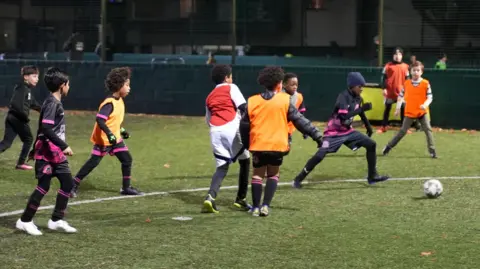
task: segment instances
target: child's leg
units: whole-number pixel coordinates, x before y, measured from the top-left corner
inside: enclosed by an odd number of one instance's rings
[[[252,155],[253,163],[252,161],[253,168],[251,184],[252,199],[253,207],[259,209],[263,190],[263,179],[266,173],[267,169],[267,165],[265,162],[264,157],[262,152],[253,152]]]
[[[73,187],[73,179],[71,173],[61,173],[56,175],[60,183],[60,188],[57,195],[55,207],[52,216],[52,221],[56,221],[61,220],[64,218],[65,211],[67,207],[70,195],[70,193]]]
[[[276,191],[279,179],[279,172],[280,166],[267,165],[267,178],[265,192],[263,203],[264,206],[270,206],[270,204],[273,198]]]
[[[31,147],[33,142],[33,138],[30,127],[28,123],[24,123],[18,131],[18,134],[20,138],[23,143],[22,147],[17,164],[17,166],[20,166],[24,165]]]
[[[131,172],[132,162],[133,160],[131,155],[128,150],[124,150],[126,151],[118,151],[114,153],[117,158],[121,163],[122,177],[123,178],[122,183],[122,187],[124,190],[130,187],[131,183]]]
[[[2,141],[0,143],[0,152],[3,152],[10,148],[13,142],[17,135],[17,133],[12,123],[9,120],[7,115],[7,118],[5,122],[5,126],[4,137]]]
[[[392,104],[386,101],[385,108],[383,116],[382,127],[387,127],[389,123],[389,117],[392,106]]]
[[[217,167],[215,172],[212,178],[209,191],[208,190],[208,195],[209,195],[214,199],[215,199],[220,189],[222,183],[228,172],[229,168],[229,163],[227,162],[222,165]]]
[[[250,165],[250,158],[245,159],[239,160],[240,169],[239,174],[238,188],[236,201],[237,200],[242,200],[246,198],[248,189],[248,184]]]
[[[374,140],[367,136],[362,133],[356,131],[348,135],[349,137],[346,143],[352,143],[356,145],[358,147],[362,147],[366,149],[366,157],[368,165],[368,178],[374,178],[377,174],[376,165],[377,161],[376,150],[376,143]]]
[[[406,105],[404,101],[401,105],[400,112],[400,114],[402,125],[405,118],[405,105]]]
[[[38,183],[35,189],[31,195],[28,201],[27,206],[23,213],[21,217],[21,222],[31,222],[43,198],[48,192],[50,187],[52,175],[52,169],[51,165],[45,162],[41,161],[37,161],[35,164],[36,176],[38,180]]]
[[[301,187],[301,183],[306,177],[325,157],[329,153],[333,153],[338,151],[338,150],[344,143],[346,138],[342,136],[338,137],[324,137],[322,145],[317,151],[307,162],[302,171],[298,174],[294,180],[294,187],[299,188]]]
[[[430,123],[429,117],[428,115],[424,115],[423,117],[419,119],[422,128],[426,135],[428,149],[430,154],[435,153],[435,148],[433,135],[432,130]]]
[[[391,148],[395,147],[406,134],[412,124],[414,119],[407,117],[405,117],[401,128],[399,131],[387,145],[387,148]]]
[[[93,153],[90,157],[85,164],[84,164],[76,175],[74,179],[76,185],[79,185],[83,179],[97,167],[101,161],[103,157],[101,154],[97,154]]]

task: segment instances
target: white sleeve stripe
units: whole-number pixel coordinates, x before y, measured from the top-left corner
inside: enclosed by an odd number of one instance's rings
[[[230,95],[232,100],[237,108],[241,105],[246,103],[246,101],[243,95],[237,85],[233,84],[230,84]]]

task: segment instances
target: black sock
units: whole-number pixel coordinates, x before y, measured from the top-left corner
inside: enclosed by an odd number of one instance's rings
[[[121,163],[122,177],[122,188],[125,189],[129,188],[131,185],[131,172],[132,164],[133,160],[131,155],[128,150],[126,151],[120,151],[114,154]]]
[[[229,164],[227,163],[223,165],[218,167],[217,167],[215,172],[212,178],[210,186],[208,193],[211,197],[215,199],[216,198],[219,191],[222,183],[227,174],[229,166]]]
[[[371,177],[375,176],[377,174],[376,167],[376,161],[377,157],[376,155],[375,148],[373,151],[367,149],[366,158],[367,158],[368,168],[368,176]]]
[[[240,168],[238,185],[237,200],[241,200],[245,199],[247,194],[248,188],[248,184],[250,165],[250,159],[240,160],[239,161]]]
[[[268,177],[267,179],[263,204],[264,205],[270,206],[270,204],[273,198],[276,191],[279,178],[278,176]]]
[[[303,181],[310,172],[323,160],[326,155],[327,152],[323,149],[319,149],[316,154],[309,159],[306,164],[302,171],[298,174],[295,180],[299,182]]]
[[[55,207],[52,215],[52,219],[53,221],[57,221],[63,219],[65,214],[65,211],[67,207],[69,199],[69,193],[66,193],[60,189],[59,189],[57,194]]]
[[[53,221],[57,221],[63,219],[65,214],[65,211],[67,207],[70,196],[70,193],[74,183],[73,182],[72,176],[69,172],[68,174],[58,174],[57,177],[59,179],[61,187],[60,188],[57,195],[55,207],[52,215],[52,219]]]
[[[39,186],[37,186],[33,193],[31,195],[27,204],[26,208],[23,213],[21,217],[21,221],[24,222],[28,222],[32,221],[33,218],[36,213],[38,208],[40,205],[41,201],[46,193],[48,192],[48,189],[46,190]]]
[[[252,196],[253,207],[259,208],[260,204],[263,188],[262,182],[263,184],[262,179],[254,178],[252,178],[251,186]]]

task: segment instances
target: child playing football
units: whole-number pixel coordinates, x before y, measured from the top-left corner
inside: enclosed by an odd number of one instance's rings
[[[16,228],[25,232],[31,235],[42,235],[42,233],[34,223],[33,218],[44,196],[49,190],[52,177],[57,177],[60,182],[60,188],[57,195],[55,207],[51,218],[48,222],[48,228],[52,230],[62,230],[68,233],[74,233],[78,231],[63,220],[73,183],[73,179],[70,170],[68,161],[66,156],[73,156],[73,151],[65,141],[65,119],[63,106],[61,102],[62,96],[66,96],[69,91],[69,79],[67,74],[56,68],[49,68],[44,76],[44,81],[51,94],[44,102],[41,108],[38,130],[34,148],[30,153],[29,157],[35,159],[35,175],[38,181],[36,188],[29,198],[26,208],[21,217],[16,223]]]
[[[230,164],[234,162],[238,159],[240,167],[238,184],[239,186],[237,195],[234,206],[244,210],[249,210],[250,206],[246,200],[250,163],[250,155],[241,142],[239,131],[239,126],[241,115],[245,113],[246,101],[239,89],[233,82],[232,71],[231,67],[224,65],[215,65],[212,70],[211,77],[216,86],[207,97],[206,102],[206,120],[210,130],[210,138],[212,150],[216,161],[216,170],[212,178],[210,189],[204,201],[203,208],[204,213],[219,213],[215,200],[220,189],[221,184],[227,174]]]
[[[360,147],[366,148],[366,155],[368,166],[368,175],[367,179],[369,184],[373,184],[377,182],[385,181],[389,177],[378,175],[376,168],[376,142],[370,138],[373,132],[372,128],[364,112],[370,110],[372,107],[371,103],[366,103],[362,105],[362,99],[360,95],[362,91],[362,87],[366,84],[365,80],[361,74],[357,72],[348,73],[347,81],[348,89],[339,94],[332,114],[325,128],[323,141],[316,154],[308,161],[303,169],[296,177],[293,182],[293,187],[297,188],[301,188],[301,183],[312,170],[325,158],[327,154],[337,152],[342,145],[345,145],[351,149],[356,150]],[[355,115],[360,115],[360,116],[367,129],[367,136],[353,129],[352,124]]]
[[[300,113],[304,114],[306,110],[304,103],[304,98],[302,94],[298,92],[298,86],[299,84],[297,75],[293,73],[286,73],[283,82],[283,91],[290,95],[292,105],[294,105]],[[289,138],[289,145],[292,141],[292,133],[296,130],[292,122],[288,123],[289,132],[288,130]],[[308,135],[303,135],[304,139],[308,138]]]
[[[288,122],[292,122],[301,133],[309,136],[319,144],[321,144],[321,134],[316,127],[299,112],[290,102],[290,95],[281,92],[284,73],[280,67],[266,67],[259,74],[258,83],[265,88],[265,92],[253,96],[248,99],[246,112],[242,118],[240,125],[240,130],[242,141],[252,154],[253,172],[251,185],[253,205],[252,216],[268,216],[270,204],[274,196],[278,183],[281,165],[284,157],[289,152],[288,133]],[[260,208],[260,201],[262,197],[263,188],[262,181],[266,174],[267,178],[264,199]]]
[[[123,99],[130,93],[130,83],[131,71],[129,67],[112,68],[105,81],[105,85],[107,89],[111,94],[100,104],[96,118],[96,122],[90,140],[94,145],[90,159],[85,163],[75,177],[75,184],[72,193],[72,197],[76,197],[80,183],[94,168],[98,166],[103,157],[107,154],[116,156],[121,163],[122,177],[122,187],[119,194],[126,195],[142,195],[143,193],[130,185],[131,177],[132,157],[123,139],[128,139],[130,135],[122,126],[125,113],[125,107]]]
[[[19,136],[23,144],[17,163],[16,169],[25,170],[30,170],[34,168],[25,163],[28,154],[33,142],[33,137],[29,125],[29,121],[30,108],[40,112],[41,107],[35,99],[31,91],[38,84],[39,69],[34,66],[23,66],[21,70],[22,81],[15,86],[13,95],[10,101],[9,108],[5,121],[5,132],[3,140],[0,143],[0,152],[3,152],[10,148],[17,135]]]
[[[420,123],[426,135],[429,154],[433,158],[437,158],[431,126],[427,110],[433,99],[431,87],[429,81],[421,77],[423,76],[424,66],[420,61],[416,61],[411,68],[412,79],[405,82],[403,89],[400,93],[397,103],[397,109],[395,113],[397,116],[400,112],[398,104],[405,102],[405,116],[400,130],[390,142],[386,146],[383,150],[383,155],[387,155],[393,147],[395,147],[406,134],[413,121],[418,120]]]

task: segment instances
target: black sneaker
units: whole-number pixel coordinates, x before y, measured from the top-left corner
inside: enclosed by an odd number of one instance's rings
[[[237,198],[234,203],[233,206],[244,211],[248,211],[251,210],[252,206],[247,202],[246,198],[242,199]]]
[[[205,213],[219,213],[219,211],[216,206],[215,199],[209,194],[208,194],[204,201],[202,211],[200,212]]]
[[[384,156],[388,155],[388,154],[392,148],[388,146],[385,146],[383,150],[382,149],[382,153]]]
[[[437,156],[435,151],[434,151],[430,153],[431,158],[436,159],[439,157]]]
[[[121,189],[120,194],[125,195],[143,195],[144,193],[140,191],[135,188],[130,186],[131,187],[123,188]]]
[[[383,176],[376,174],[373,176],[369,176],[368,179],[368,184],[374,184],[376,183],[385,181],[389,179],[389,176]]]
[[[78,184],[74,184],[74,185],[70,193],[70,197],[72,198],[76,198],[78,195],[78,190],[79,186]]]

